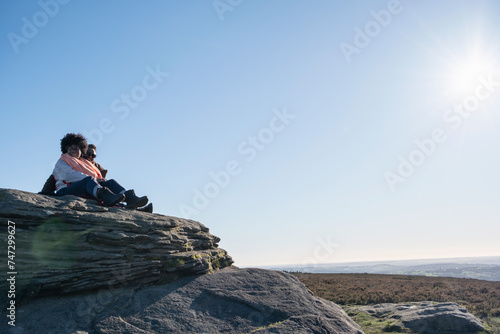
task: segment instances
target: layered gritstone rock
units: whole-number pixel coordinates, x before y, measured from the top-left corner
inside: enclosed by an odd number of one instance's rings
[[[182,276],[209,273],[220,268],[229,266],[234,262],[225,250],[218,248],[219,238],[209,233],[208,228],[196,221],[118,208],[99,207],[95,201],[72,196],[52,197],[15,190],[0,189],[0,218],[4,227],[0,232],[1,239],[7,244],[7,225],[10,220],[15,227],[15,261],[17,301],[35,296],[72,293],[95,290],[115,286],[137,286],[164,283]],[[6,281],[0,283],[0,291],[6,291]]]

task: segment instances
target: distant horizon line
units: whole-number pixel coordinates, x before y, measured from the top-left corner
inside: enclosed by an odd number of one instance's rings
[[[242,268],[261,267],[267,268],[280,267],[316,267],[328,265],[344,265],[363,264],[378,263],[376,264],[387,263],[404,262],[439,261],[451,261],[456,260],[466,261],[470,259],[500,259],[500,254],[498,255],[477,256],[463,257],[458,257],[430,258],[405,259],[383,260],[374,260],[360,261],[338,262],[311,263],[303,264],[298,263],[286,264],[278,264],[256,265],[241,265]]]

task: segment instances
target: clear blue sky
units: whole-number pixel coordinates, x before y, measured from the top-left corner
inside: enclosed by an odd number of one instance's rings
[[[59,141],[67,132],[83,132],[98,148],[98,161],[110,171],[108,176],[150,198],[159,214],[193,218],[208,226],[239,266],[500,255],[500,161],[498,151],[500,141],[499,4],[495,1],[300,1],[296,0],[146,1],[40,1],[2,1],[0,5],[0,91],[1,101],[0,134],[1,144],[0,187],[39,192],[59,156]]]

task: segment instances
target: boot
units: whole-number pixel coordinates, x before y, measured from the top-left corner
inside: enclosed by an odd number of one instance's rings
[[[111,207],[115,205],[117,203],[125,200],[125,195],[123,194],[115,194],[110,190],[106,187],[102,187],[97,190],[97,197],[98,199],[103,201],[103,205],[107,207]]]
[[[134,190],[128,190],[124,193],[125,197],[125,201],[127,204],[126,208],[129,209],[135,209],[139,207],[145,206],[148,202],[148,198],[147,196],[139,197],[135,194]]]
[[[154,204],[150,203],[146,206],[137,208],[136,210],[139,211],[150,213],[154,212],[153,211],[153,205]]]

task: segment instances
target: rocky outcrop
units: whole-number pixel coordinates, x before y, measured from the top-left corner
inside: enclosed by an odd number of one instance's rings
[[[17,302],[35,296],[81,292],[112,287],[120,285],[138,286],[166,282],[180,276],[206,273],[231,265],[233,259],[222,249],[218,248],[219,238],[210,234],[208,228],[195,221],[119,208],[108,208],[100,206],[94,201],[73,196],[53,197],[15,190],[0,189],[0,218],[4,227],[0,232],[2,243],[7,249],[7,221],[12,221],[15,226],[15,267],[16,276]],[[6,280],[0,283],[0,291],[6,291]]]
[[[72,196],[52,197],[14,190],[0,189],[0,218],[3,222],[0,237],[4,245],[15,242],[15,255],[12,259],[13,268],[6,268],[4,272],[15,271],[13,283],[0,282],[2,310],[14,300],[15,304],[0,324],[0,333],[22,334],[35,333],[111,334],[118,333],[301,333],[362,333],[361,328],[351,320],[341,308],[333,303],[316,297],[292,275],[274,271],[258,269],[238,269],[231,266],[232,258],[218,246],[219,238],[211,235],[206,227],[195,221],[117,208],[100,207],[93,201]],[[8,289],[15,289],[15,297],[6,301]],[[9,231],[6,225],[16,226]]]
[[[311,292],[293,276],[285,273],[260,269],[243,269],[227,268],[210,274],[193,277],[186,277],[165,285],[145,287],[139,290],[123,288],[79,295],[42,298],[20,308],[16,329],[18,334],[37,333],[80,333],[112,334],[193,333],[349,333],[362,333],[360,327],[351,320],[340,307],[331,302],[313,296]]]
[[[397,304],[381,304],[370,306],[359,307],[358,310],[364,312],[369,315],[390,320],[394,320],[401,325],[418,333],[438,334],[453,333],[476,333],[484,330],[482,323],[464,308],[455,303],[417,302],[419,303]]]

